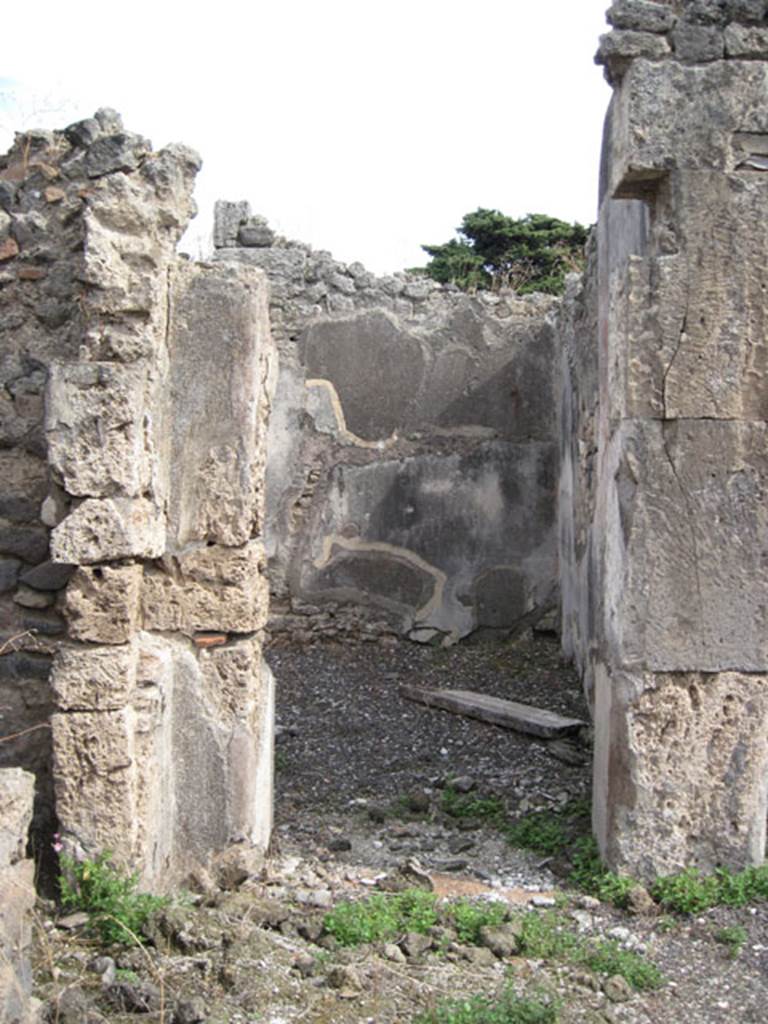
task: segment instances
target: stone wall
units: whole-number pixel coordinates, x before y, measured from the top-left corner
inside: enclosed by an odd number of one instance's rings
[[[39,1019],[36,1002],[31,997],[31,968],[29,960],[29,949],[31,942],[31,914],[35,901],[34,862],[26,857],[27,836],[32,817],[35,780],[31,774],[18,768],[0,769],[0,1019],[7,1024],[31,1024]]]
[[[602,39],[599,55],[615,88],[605,130],[597,269],[585,291],[598,290],[596,456],[589,445],[578,472],[592,465],[597,482],[579,491],[566,461],[564,491],[575,496],[577,531],[591,518],[585,546],[570,541],[564,525],[564,574],[571,590],[594,593],[591,611],[566,633],[595,685],[595,826],[601,848],[611,866],[642,876],[675,871],[686,865],[739,867],[764,860],[768,769],[768,580],[765,545],[768,528],[768,349],[766,341],[768,266],[764,225],[768,211],[768,21],[764,2],[695,0],[673,4],[621,0],[607,15],[617,30]],[[571,450],[578,448],[586,421],[581,413],[572,422]],[[581,368],[580,395],[593,394],[592,368]],[[588,297],[580,316],[590,319]]]
[[[266,531],[273,599],[271,630],[305,637],[321,635],[372,639],[406,635],[415,640],[452,642],[476,630],[510,630],[535,619],[556,601],[556,359],[553,320],[556,298],[482,292],[473,296],[408,273],[377,279],[359,264],[344,265],[304,245],[277,239],[262,218],[252,217],[245,203],[218,203],[215,232],[218,257],[265,269],[271,283],[271,324],[280,353],[280,371],[268,443]]]
[[[91,853],[108,848],[155,886],[170,882],[193,863],[238,837],[265,847],[270,830],[272,683],[260,653],[268,603],[262,540],[264,443],[272,360],[264,274],[244,266],[193,264],[175,256],[175,245],[194,210],[191,193],[200,158],[181,145],[154,152],[149,141],[124,130],[117,114],[104,110],[64,131],[22,135],[0,165],[0,235],[3,377],[0,457],[13,486],[0,511],[0,563],[4,580],[0,625],[16,650],[0,659],[4,734],[51,722],[0,747],[3,759],[35,769],[38,779],[38,832],[52,832],[50,737],[56,814],[65,843]]]
[[[594,513],[597,449],[598,374],[597,357],[597,238],[593,231],[587,246],[587,264],[584,274],[569,276],[557,323],[557,334],[560,344],[558,419],[560,446],[558,504],[558,541],[561,603],[561,641],[564,655],[574,663],[582,679],[589,704],[593,703],[593,683],[590,654],[595,635],[595,608],[597,597],[592,570],[592,518]]]

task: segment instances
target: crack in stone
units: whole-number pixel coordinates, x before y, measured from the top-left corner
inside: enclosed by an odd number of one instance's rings
[[[693,551],[693,568],[695,576],[697,596],[700,610],[703,604],[699,564],[699,553],[695,525],[695,519],[690,497],[679,475],[670,450],[667,435],[667,425],[676,424],[676,420],[665,420],[661,422],[661,431],[662,447],[674,478],[678,486],[688,515]]]
[[[674,363],[682,347],[686,333],[688,314],[688,306],[687,304],[683,317],[676,347],[668,363],[663,375],[661,391],[663,414],[663,421],[669,421],[667,405],[667,382]]]

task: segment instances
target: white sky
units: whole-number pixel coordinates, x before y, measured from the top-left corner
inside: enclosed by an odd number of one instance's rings
[[[196,192],[201,211],[191,230],[194,254],[210,232],[211,207],[215,198],[245,199],[281,233],[331,251],[339,260],[362,262],[379,274],[426,262],[419,244],[447,242],[464,214],[484,205],[516,217],[536,211],[590,224],[595,219],[600,133],[609,90],[592,60],[608,0],[387,0],[252,0],[248,3],[140,0],[120,5],[86,0],[44,0],[33,9],[23,4],[7,4],[2,16],[4,41],[0,93],[12,93],[14,107],[0,110],[0,152],[9,144],[8,132],[33,109],[60,108],[31,120],[41,127],[60,127],[105,105],[121,111],[127,129],[148,136],[157,148],[173,140],[191,144],[205,161]]]

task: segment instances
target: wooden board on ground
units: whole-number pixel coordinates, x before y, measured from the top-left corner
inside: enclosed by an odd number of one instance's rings
[[[440,689],[435,690],[403,683],[399,688],[400,694],[408,699],[427,705],[471,717],[506,728],[549,739],[575,732],[585,724],[582,720],[565,717],[553,712],[524,704],[466,690]]]

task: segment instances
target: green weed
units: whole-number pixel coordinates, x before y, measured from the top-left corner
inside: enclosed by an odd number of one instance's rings
[[[510,988],[506,988],[498,997],[473,996],[468,998],[445,1001],[433,1010],[421,1014],[415,1019],[414,1024],[556,1024],[559,1016],[559,1004],[536,998],[532,999],[516,995]]]
[[[479,940],[480,929],[485,926],[494,926],[502,923],[506,915],[506,906],[497,901],[472,902],[468,900],[459,900],[449,906],[448,915],[460,941],[469,944],[477,944]]]
[[[432,893],[421,890],[413,889],[397,894],[373,894],[361,901],[347,901],[340,903],[324,917],[325,930],[336,938],[341,946],[351,946],[388,939],[406,931],[426,933],[428,929],[437,923],[436,898]]]
[[[620,974],[637,991],[659,988],[663,981],[663,976],[656,966],[635,952],[622,949],[615,941],[600,941],[585,939],[571,930],[566,919],[554,912],[544,914],[531,913],[523,917],[520,954],[536,959],[559,960],[585,967],[597,973],[612,975]]]
[[[135,971],[127,968],[116,968],[115,973],[115,977],[117,981],[121,981],[133,984],[139,984],[141,979]]]
[[[571,802],[560,810],[537,811],[526,815],[512,824],[505,827],[504,832],[512,845],[533,850],[538,853],[553,855],[564,852],[574,841],[578,841],[589,828],[589,804],[585,801],[579,800]]]
[[[576,840],[570,852],[572,869],[568,877],[568,882],[582,891],[595,896],[604,902],[608,902],[620,908],[627,907],[629,894],[636,883],[632,878],[615,874],[606,870],[601,861],[596,841],[591,835]]]
[[[660,878],[651,887],[651,894],[664,908],[680,913],[698,913],[719,905],[738,907],[749,903],[768,899],[768,864],[757,867],[749,867],[739,872],[731,872],[720,867],[711,875],[702,875],[697,868],[689,868],[677,874]]]
[[[498,925],[506,919],[507,909],[505,904],[493,901],[473,902],[464,898],[439,906],[434,893],[413,889],[398,894],[373,894],[363,900],[342,902],[326,915],[324,920],[325,930],[335,937],[341,945],[349,946],[389,939],[407,931],[426,934],[434,925],[441,923],[454,928],[460,941],[469,944],[478,944],[481,927]]]
[[[504,806],[502,800],[496,796],[480,797],[476,795],[459,793],[449,785],[443,790],[441,801],[441,809],[451,817],[460,818],[478,818],[500,822],[504,816]]]
[[[62,906],[73,910],[80,909],[88,914],[90,927],[104,943],[133,944],[141,933],[151,913],[168,904],[168,899],[137,891],[138,874],[126,875],[113,865],[110,851],[105,851],[93,859],[78,860],[66,854],[60,856],[61,873],[59,879]]]
[[[735,925],[721,928],[714,933],[714,940],[728,947],[730,957],[736,959],[748,938],[748,934],[746,930],[743,926]]]
[[[538,853],[551,855],[561,852],[567,844],[568,838],[562,821],[555,814],[543,811],[531,813],[505,829],[506,836],[512,845],[532,850]]]
[[[616,941],[602,941],[595,944],[587,944],[580,956],[580,962],[592,971],[610,976],[619,975],[625,978],[629,985],[637,991],[643,991],[657,989],[663,984],[663,977],[657,966],[631,950],[624,950]]]

